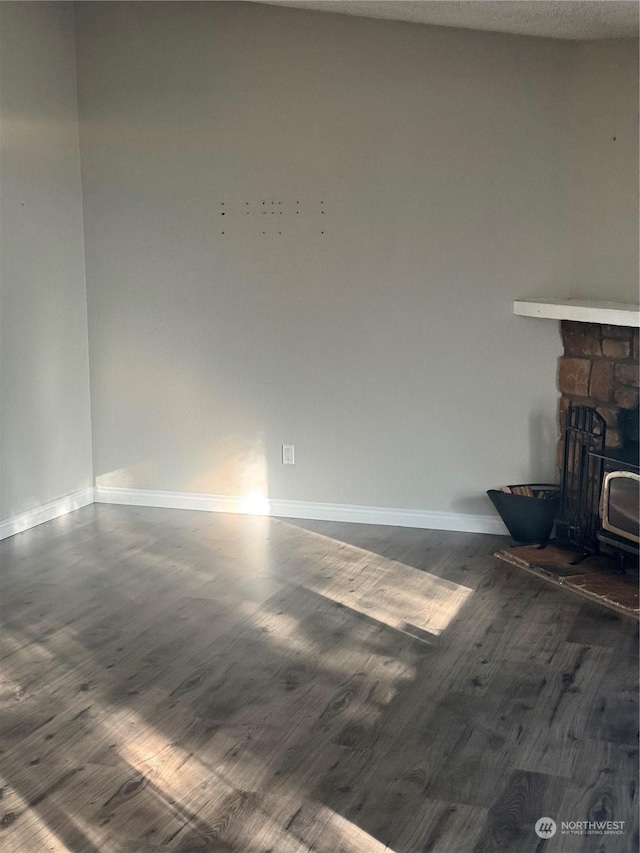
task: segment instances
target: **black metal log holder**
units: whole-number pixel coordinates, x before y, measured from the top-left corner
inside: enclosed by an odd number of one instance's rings
[[[542,549],[549,540],[560,503],[560,488],[554,484],[522,484],[515,486],[506,486],[499,490],[489,490],[487,493],[510,533],[514,544],[538,544]]]
[[[593,455],[592,451],[601,451],[605,448],[606,422],[592,407],[571,405],[566,416],[561,489],[562,493],[559,517],[556,523],[556,539],[577,545],[586,553],[595,553],[598,549],[597,533],[599,528],[599,504],[603,473],[603,460]]]

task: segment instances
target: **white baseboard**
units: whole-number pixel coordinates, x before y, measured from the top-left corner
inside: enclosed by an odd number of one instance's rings
[[[111,487],[91,487],[65,496],[0,522],[0,540],[11,536],[95,502],[150,507],[156,507],[270,516],[274,517],[346,522],[465,532],[506,535],[506,530],[498,517],[483,515],[313,502],[227,496],[169,491],[142,490]]]
[[[0,540],[4,539],[48,521],[55,519],[94,502],[94,487],[89,488],[75,492],[38,506],[34,508],[4,520],[0,522]]]
[[[312,502],[257,498],[249,498],[169,491],[160,491],[96,486],[95,491],[95,502],[118,504],[271,516],[275,517],[348,522],[479,533],[507,535],[506,529],[498,517],[491,516],[457,513]]]

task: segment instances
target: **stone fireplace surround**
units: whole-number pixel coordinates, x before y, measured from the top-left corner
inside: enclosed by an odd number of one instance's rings
[[[603,417],[607,425],[606,446],[611,449],[618,449],[624,446],[622,424],[624,414],[630,415],[629,421],[637,418],[639,401],[639,355],[640,306],[636,304],[554,297],[516,299],[513,304],[513,314],[526,317],[559,320],[564,350],[558,364],[558,389],[561,394],[558,406],[558,424],[557,469],[561,470],[566,412],[572,403],[592,407]]]
[[[559,424],[558,468],[562,460],[562,438],[567,410],[570,404],[592,406],[605,420],[607,425],[606,446],[610,448],[619,448],[623,446],[621,416],[623,412],[638,410],[640,388],[639,367],[639,329],[623,326],[560,320],[564,354],[559,359],[558,388],[561,393],[558,410]]]

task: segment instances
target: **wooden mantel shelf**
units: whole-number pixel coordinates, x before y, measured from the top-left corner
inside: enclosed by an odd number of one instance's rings
[[[632,327],[640,327],[640,306],[633,304],[599,301],[571,299],[543,298],[533,298],[514,301],[513,313],[521,316],[604,324]]]

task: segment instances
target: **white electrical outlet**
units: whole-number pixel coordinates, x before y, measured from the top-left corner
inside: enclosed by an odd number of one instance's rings
[[[288,445],[282,444],[282,464],[295,464],[294,455],[294,445]]]

